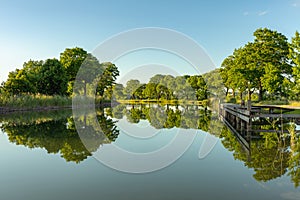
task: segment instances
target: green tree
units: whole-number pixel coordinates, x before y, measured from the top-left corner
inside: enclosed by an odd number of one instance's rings
[[[197,100],[201,100],[200,101],[208,98],[208,88],[206,82],[203,77],[204,76],[199,75],[195,75],[187,78],[187,81],[194,90],[195,90],[196,94]]]
[[[220,98],[224,98],[225,93],[224,92],[224,87],[225,87],[221,74],[221,69],[219,68],[217,68],[202,75],[206,83],[208,91],[208,94],[212,96],[217,96]]]
[[[284,79],[283,76],[290,75],[292,71],[291,67],[288,63],[289,49],[287,38],[282,34],[275,31],[265,28],[263,29],[259,29],[254,32],[255,39],[254,42],[254,47],[256,51],[256,56],[251,61],[255,62],[255,64],[260,70],[263,74],[259,83],[260,99],[262,98],[262,94],[264,89],[271,94],[275,94],[275,91],[282,95],[283,95],[282,88],[282,84]],[[275,76],[280,85],[273,85],[274,79],[270,79],[270,76]]]
[[[146,86],[144,90],[143,91],[143,96],[147,99],[158,99],[157,89],[156,91],[157,84],[155,83],[151,83],[151,82],[147,84],[146,85]]]
[[[131,98],[135,99],[134,93],[140,86],[140,81],[138,80],[131,80],[127,81],[125,89],[125,93],[127,97],[127,98]]]
[[[40,69],[40,78],[38,82],[38,92],[43,94],[50,95],[62,95],[66,94],[67,88],[67,78],[65,70],[61,64],[58,59],[53,58],[55,59],[47,59]]]
[[[155,75],[152,77],[151,77],[149,82],[158,84],[162,82],[165,77],[166,76],[161,74],[157,74]]]
[[[43,66],[43,61],[34,61],[30,60],[30,61],[24,63],[22,69],[16,69],[16,70],[9,73],[7,81],[4,83],[3,87],[5,91],[11,94],[16,94],[27,93],[34,94],[38,92],[38,81],[40,78],[40,71],[42,64]]]
[[[60,54],[60,61],[64,68],[65,68],[69,83],[68,84],[68,93],[71,94],[72,94],[73,90],[73,87],[74,83],[77,73],[83,62],[86,58],[88,54],[84,49],[77,47],[73,48],[66,48],[65,51]]]
[[[239,91],[241,101],[243,98],[243,93],[246,89],[246,81],[242,76],[241,72],[237,71],[238,67],[237,63],[236,58],[239,54],[240,49],[236,49],[233,54],[224,59],[224,61],[222,62],[220,71],[223,82],[226,89],[225,96],[227,97],[231,88],[233,96],[234,98],[235,96],[236,91]]]
[[[104,69],[103,73],[100,76],[100,80],[98,81],[98,85],[96,90],[98,95],[102,96],[103,95],[105,90],[109,88],[113,89],[112,88],[112,86],[116,84],[117,75],[118,77],[119,75],[119,71],[117,67],[112,63],[108,62],[104,63],[102,63],[102,65]]]
[[[125,99],[124,89],[125,89],[123,85],[122,84],[118,84],[118,83],[114,85],[112,91],[113,89],[113,98],[117,100],[121,100]]]
[[[89,84],[93,84],[96,88],[96,86],[100,79],[101,82],[101,75],[102,75],[104,71],[104,67],[103,65],[99,63],[98,59],[94,56],[92,54],[88,53],[85,59],[82,63],[81,67],[76,77],[76,85],[74,85],[74,92],[76,93],[80,93],[81,90],[83,90],[83,95],[86,96],[87,94],[87,85]],[[94,91],[91,91],[92,94],[94,94]]]
[[[251,99],[251,95],[255,90],[259,90],[259,100],[262,100],[263,94],[267,91],[269,95],[284,95],[285,88],[282,87],[285,77],[289,77],[291,73],[291,67],[288,63],[289,48],[287,38],[280,33],[265,28],[263,29],[257,29],[254,33],[255,38],[253,42],[249,42],[244,46],[234,51],[233,55],[226,58],[222,64],[223,68],[222,75],[226,87],[231,87],[234,91],[236,87],[242,90],[246,88],[248,92],[248,99]]]
[[[296,31],[295,35],[292,39],[290,46],[290,57],[292,61],[292,66],[293,73],[292,71],[293,79],[293,86],[292,91],[294,98],[299,99],[300,93],[300,35],[298,31]]]
[[[170,100],[172,97],[172,91],[169,90],[166,86],[159,84],[157,84],[156,89],[157,98],[159,99],[163,99]]]
[[[140,86],[135,90],[133,94],[135,98],[140,99],[145,99],[146,97],[144,95],[144,91],[146,87],[147,84],[140,84]]]

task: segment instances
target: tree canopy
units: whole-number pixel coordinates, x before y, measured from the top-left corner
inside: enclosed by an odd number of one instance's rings
[[[54,95],[67,95],[72,96],[74,84],[76,77],[80,87],[79,87],[77,92],[82,92],[82,94],[87,95],[87,91],[90,87],[90,86],[95,84],[97,89],[96,91],[98,95],[103,96],[105,91],[112,91],[112,87],[116,84],[116,79],[119,74],[118,68],[112,63],[108,62],[104,63],[100,63],[97,58],[83,49],[78,47],[73,48],[68,48],[60,54],[60,58],[59,60],[55,58],[38,61],[30,60],[24,63],[22,68],[9,73],[7,81],[1,84],[1,93],[4,93],[8,95],[15,95],[26,94],[33,95],[37,94]],[[79,69],[81,69],[79,75],[78,74]]]
[[[296,35],[292,42],[294,45],[289,45],[288,40],[282,33],[265,28],[260,28],[253,33],[254,37],[254,41],[250,42],[239,48],[234,50],[233,54],[224,59],[221,68],[221,73],[226,89],[226,95],[231,88],[234,97],[236,91],[239,91],[241,98],[244,91],[248,91],[248,99],[252,99],[252,94],[256,91],[258,92],[259,100],[266,98],[274,99],[283,97],[287,98],[288,88],[292,80],[293,73],[297,64],[292,65],[290,61],[291,53],[293,53],[293,58],[297,63],[296,58],[299,53],[297,50],[297,42]],[[294,77],[294,81],[299,78]],[[291,46],[292,46],[293,50],[291,50]]]

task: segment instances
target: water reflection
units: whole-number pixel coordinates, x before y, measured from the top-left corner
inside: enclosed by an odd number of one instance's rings
[[[82,113],[82,115],[73,117],[71,110],[33,113],[29,113],[5,115],[0,115],[1,128],[3,132],[7,134],[9,141],[17,145],[21,145],[31,148],[43,148],[49,153],[59,154],[67,161],[79,163],[90,156],[104,144],[112,143],[118,138],[119,132],[118,128],[116,124],[117,120],[125,120],[129,123],[137,124],[142,120],[147,120],[151,126],[157,129],[169,129],[173,128],[192,129],[200,129],[209,133],[220,139],[224,147],[229,151],[233,153],[234,158],[243,162],[246,167],[254,170],[253,177],[258,181],[266,182],[280,177],[284,175],[288,176],[297,188],[300,182],[300,135],[293,121],[284,121],[276,119],[256,119],[251,128],[253,132],[248,141],[251,148],[246,148],[237,138],[230,129],[223,125],[216,114],[210,111],[197,106],[145,105],[126,105],[120,104],[115,107],[102,109],[97,111],[96,117],[89,113]],[[83,145],[75,127],[75,121],[77,126],[85,132],[85,138],[88,142],[88,145]],[[101,129],[95,130],[95,123],[99,123]]]
[[[2,131],[6,133],[10,142],[30,148],[40,148],[44,149],[49,153],[60,154],[66,161],[70,161],[78,163],[84,160],[100,147],[103,143],[109,143],[115,141],[118,136],[119,132],[116,128],[115,121],[104,116],[103,110],[97,112],[97,119],[102,130],[101,132],[92,130],[94,121],[90,121],[91,117],[87,114],[74,118],[70,110],[66,110],[64,111],[57,111],[43,112],[27,113],[6,115],[2,115],[0,119],[2,123],[1,127]],[[75,128],[75,120],[79,124],[89,133],[98,133],[86,135],[90,140],[88,148],[82,143]]]
[[[216,120],[217,116],[213,116],[211,111],[203,108],[199,106],[189,105],[174,106],[166,105],[153,104],[147,105],[125,105],[121,104],[113,108],[108,108],[106,113],[110,116],[117,119],[122,119],[125,115],[128,122],[133,123],[138,123],[142,120],[148,120],[151,126],[157,129],[162,129],[166,128],[168,129],[176,127],[176,128],[191,129],[200,129],[204,131],[209,131],[211,122]]]
[[[300,138],[299,131],[296,131],[296,126],[292,119],[292,121],[276,119],[257,119],[252,122],[251,131],[245,134],[239,130],[235,133],[242,135],[249,144],[249,148],[246,147],[233,133],[229,128],[224,128],[221,133],[222,143],[224,147],[233,153],[234,158],[243,161],[247,167],[253,169],[254,173],[253,177],[258,181],[266,182],[280,177],[286,174],[290,177],[295,186],[298,187],[300,180]]]

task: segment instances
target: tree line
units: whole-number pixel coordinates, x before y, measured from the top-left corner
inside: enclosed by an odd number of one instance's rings
[[[206,82],[202,75],[195,75],[191,76],[189,75],[179,76],[175,77],[171,75],[157,74],[150,78],[149,83],[142,83],[138,80],[133,79],[126,82],[125,88],[122,84],[116,84],[113,88],[112,94],[114,99],[132,99],[145,100],[143,99],[152,100],[200,100],[198,101],[204,100],[208,98],[208,90]]]
[[[240,99],[245,99],[243,95],[247,94],[247,99],[251,100],[254,93],[257,93],[259,101],[267,99],[280,99],[299,100],[300,88],[300,39],[299,32],[296,31],[295,35],[289,43],[286,36],[276,31],[265,28],[260,28],[253,33],[254,37],[254,41],[248,43],[241,47],[234,50],[232,54],[225,58],[221,65],[220,72],[224,83],[226,95],[227,97],[231,92],[233,97],[237,94]]]
[[[92,81],[96,82],[97,88],[96,92],[98,95],[103,96],[105,91],[110,89],[115,83],[116,78],[119,74],[119,70],[114,64],[109,62],[105,63],[100,63],[97,58],[83,49],[78,47],[73,48],[68,48],[60,54],[60,58],[58,59],[54,58],[40,61],[29,60],[23,64],[23,68],[13,71],[9,73],[7,81],[1,84],[1,94],[13,95],[28,94],[62,95],[71,96],[73,92],[73,88],[76,78],[83,85],[81,93],[86,94],[87,86]],[[84,71],[84,77],[78,77],[77,73],[81,66],[89,70]],[[89,73],[95,75],[96,72],[98,77],[90,81],[88,78]]]

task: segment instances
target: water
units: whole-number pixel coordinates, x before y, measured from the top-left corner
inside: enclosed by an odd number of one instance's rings
[[[57,111],[0,116],[2,131],[0,135],[0,199],[10,200],[19,199],[73,199],[182,199],[300,199],[300,187],[295,186],[300,181],[299,162],[299,140],[295,140],[292,147],[286,138],[281,142],[271,136],[251,141],[251,152],[249,153],[229,130],[211,113],[194,107],[184,108],[169,108],[168,112],[165,107],[150,107],[145,106],[132,108],[121,105],[113,109],[107,108],[97,112],[97,119],[103,132],[108,138],[100,134],[89,135],[89,146],[85,147],[75,129],[75,125],[80,125],[84,130],[95,127],[92,115],[73,116],[71,111]],[[136,174],[120,172],[105,165],[93,157],[110,145],[115,145],[130,152],[143,153],[151,152],[166,146],[177,134],[196,135],[191,145],[177,161],[162,169],[149,173]],[[199,159],[199,150],[208,135],[216,139],[216,144],[210,153],[203,159]]]

